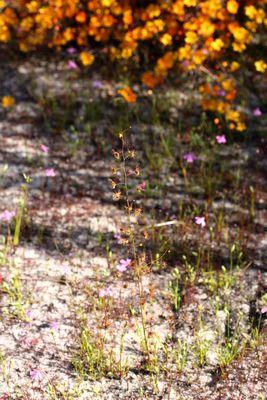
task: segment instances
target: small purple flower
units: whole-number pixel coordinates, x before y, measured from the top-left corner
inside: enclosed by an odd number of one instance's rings
[[[195,217],[195,222],[196,224],[201,226],[203,229],[206,225],[205,217]]]
[[[31,320],[33,319],[33,316],[32,311],[28,310],[27,309],[26,313],[25,313],[28,319]]]
[[[190,64],[190,62],[188,60],[184,60],[182,63],[182,64],[186,69]]]
[[[104,288],[103,288],[99,290],[99,297],[103,298],[104,297],[112,297],[113,294],[111,289],[108,287]]]
[[[70,267],[68,265],[64,264],[62,265],[62,269],[64,273],[64,274],[68,274],[70,271]]]
[[[92,87],[95,89],[101,89],[103,86],[102,82],[99,80],[93,80],[92,83]]]
[[[71,60],[69,60],[67,66],[68,64],[68,69],[73,70],[77,69],[78,67],[78,66],[75,61]]]
[[[6,210],[0,214],[0,220],[4,221],[2,222],[10,223],[13,218],[14,218],[16,214],[15,211],[10,211]]]
[[[226,94],[225,90],[221,89],[221,91],[220,89],[218,93],[219,95],[220,96],[224,97]]]
[[[114,239],[116,239],[117,243],[120,244],[121,244],[122,237],[120,233],[116,233],[115,235],[114,233]]]
[[[262,114],[262,110],[261,112],[260,108],[257,108],[253,110],[253,115],[257,117],[261,116]]]
[[[46,169],[45,172],[46,177],[55,177],[56,175],[55,170],[52,168],[48,168],[50,169]]]
[[[43,375],[40,370],[34,369],[35,370],[31,370],[29,374],[31,379],[34,380],[40,381],[41,380]]]
[[[190,152],[185,154],[184,153],[183,159],[187,161],[187,163],[192,163],[197,159],[196,155],[192,152]]]
[[[263,314],[267,313],[267,306],[264,306],[261,310],[262,315]]]
[[[43,153],[48,154],[49,151],[49,147],[43,144],[40,146],[40,149]]]
[[[76,48],[72,47],[70,47],[67,49],[67,53],[69,54],[73,54],[77,52]]]
[[[52,330],[57,331],[58,331],[59,327],[59,323],[57,321],[53,321],[49,323],[49,326]]]
[[[131,259],[127,258],[129,259],[122,259],[120,260],[118,265],[116,267],[117,271],[121,272],[121,273],[126,271],[128,267],[129,267],[131,263]]]
[[[223,144],[227,143],[227,140],[225,135],[217,135],[216,138],[217,143],[219,144]]]

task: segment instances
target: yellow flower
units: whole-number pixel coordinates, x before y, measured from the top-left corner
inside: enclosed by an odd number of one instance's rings
[[[212,36],[215,30],[215,25],[209,20],[205,20],[201,23],[199,31],[201,35],[205,37],[209,37]]]
[[[238,62],[234,61],[231,63],[230,69],[232,72],[237,71],[235,70],[239,69],[240,65]]]
[[[206,57],[205,54],[204,55],[202,51],[197,51],[193,53],[193,62],[198,65],[202,64],[204,61]]]
[[[247,16],[251,19],[252,19],[256,18],[257,14],[257,9],[252,5],[245,7],[245,12],[246,16]]]
[[[165,46],[170,45],[172,42],[172,36],[170,34],[166,33],[162,36],[161,35],[160,42]]]
[[[267,68],[267,64],[262,60],[259,60],[254,63],[255,67],[258,72],[264,73]]]
[[[198,37],[196,33],[192,31],[188,31],[187,33],[186,31],[186,35],[185,42],[190,44],[194,44],[198,39]]]
[[[234,42],[232,45],[234,51],[238,52],[242,52],[246,49],[246,45],[243,43],[238,42]]]
[[[81,61],[84,66],[89,66],[94,62],[95,56],[88,52],[83,52],[79,54],[81,55],[79,56]]]
[[[223,81],[222,84],[223,89],[227,90],[225,91],[230,91],[234,89],[234,84],[233,80],[229,79],[227,79]]]
[[[224,46],[224,44],[222,40],[223,39],[217,38],[219,39],[214,40],[211,44],[212,49],[216,51],[220,51]]]
[[[237,123],[239,122],[241,117],[240,112],[239,112],[235,110],[228,110],[228,111],[226,115],[228,119],[229,120]]]
[[[173,4],[172,9],[172,11],[173,13],[178,15],[180,16],[184,15],[184,6],[183,2],[182,2],[178,0]]]
[[[248,31],[244,28],[236,25],[237,26],[231,26],[230,24],[229,29],[233,35],[236,40],[241,42],[248,43],[250,39],[250,35]]]
[[[149,5],[146,11],[148,14],[150,19],[152,19],[159,16],[161,14],[161,10],[159,6],[158,5],[154,5],[153,4]]]
[[[195,0],[184,0],[184,5],[188,6],[188,7],[192,6],[196,6],[197,5],[197,1]]]
[[[2,104],[3,108],[7,108],[12,107],[15,103],[15,101],[13,97],[11,96],[4,96],[2,99]]]
[[[105,7],[110,7],[112,5],[113,1],[114,0],[101,0],[101,5]]]
[[[28,10],[30,13],[34,13],[37,12],[40,6],[40,4],[36,1],[33,1],[29,2],[26,6]]]
[[[189,59],[190,57],[190,48],[187,44],[185,47],[181,47],[179,48],[177,53],[178,57],[179,60],[181,61],[185,59]]]
[[[242,122],[238,122],[236,128],[237,131],[244,131],[246,129],[246,125]]]
[[[229,0],[227,3],[227,8],[228,12],[232,14],[236,14],[238,10],[239,6],[238,2],[234,0]]]

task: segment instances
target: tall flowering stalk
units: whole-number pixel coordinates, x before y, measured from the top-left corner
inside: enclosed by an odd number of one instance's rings
[[[133,176],[138,177],[140,174],[140,169],[137,165],[134,170],[127,168],[127,160],[135,158],[135,151],[128,149],[125,140],[125,132],[120,132],[119,137],[121,144],[121,150],[112,152],[117,163],[116,167],[113,168],[114,180],[111,178],[111,183],[114,190],[113,198],[116,200],[123,200],[125,203],[125,207],[127,219],[127,228],[124,232],[126,238],[121,242],[129,246],[129,251],[132,255],[131,265],[132,264],[137,284],[138,296],[143,338],[145,353],[149,360],[149,347],[147,331],[146,312],[145,302],[143,301],[144,297],[143,275],[146,265],[144,257],[139,257],[137,250],[136,237],[136,233],[134,223],[132,219],[133,216],[137,217],[142,211],[141,209],[135,206],[134,201],[131,200],[129,178],[129,176]],[[140,184],[135,187],[137,192],[140,192]],[[145,190],[145,186],[143,182],[142,185],[143,190]]]

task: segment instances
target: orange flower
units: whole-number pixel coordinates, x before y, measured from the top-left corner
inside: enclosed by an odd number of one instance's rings
[[[125,87],[125,88],[118,90],[118,93],[124,98],[126,102],[131,103],[132,103],[136,102],[136,98],[137,98],[135,93],[134,93],[130,87]]]
[[[86,13],[82,11],[80,11],[80,12],[76,14],[75,18],[77,22],[82,23],[84,23],[86,20]]]
[[[150,88],[154,88],[159,82],[159,79],[151,72],[146,72],[142,74],[142,83],[146,85],[146,86]]]
[[[2,104],[3,108],[9,108],[13,106],[14,106],[15,102],[14,98],[11,96],[4,96],[2,99]]]

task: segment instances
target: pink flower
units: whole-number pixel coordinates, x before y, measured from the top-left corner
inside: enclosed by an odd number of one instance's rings
[[[190,64],[191,63],[187,60],[186,60],[182,62],[182,64],[186,69]]]
[[[92,83],[92,87],[95,89],[101,89],[103,86],[102,82],[99,80],[93,80]]]
[[[16,214],[15,211],[10,211],[6,210],[0,214],[0,220],[4,221],[2,222],[10,223],[12,219],[13,219]]]
[[[38,338],[31,337],[27,337],[23,339],[22,342],[25,346],[29,347],[33,347],[37,344],[39,340]]]
[[[223,89],[219,90],[218,94],[223,97],[223,96],[227,95],[226,94],[225,90],[221,90]]]
[[[69,47],[67,50],[68,55],[69,54],[73,54],[76,53],[77,50],[73,47]]]
[[[32,380],[36,380],[40,381],[42,378],[42,374],[40,370],[34,369],[35,370],[31,370],[29,374]]]
[[[75,61],[71,60],[69,60],[67,66],[68,64],[68,69],[72,69],[73,70],[78,68],[78,67]]]
[[[56,321],[51,321],[53,322],[49,323],[49,327],[53,330],[57,331],[59,328],[59,323]]]
[[[264,306],[261,310],[262,315],[263,314],[267,313],[267,306]]]
[[[10,396],[6,393],[4,393],[0,398],[0,400],[9,400],[10,398]]]
[[[145,191],[147,184],[145,181],[141,183],[137,186],[137,190],[140,191]]]
[[[33,318],[33,313],[29,310],[27,310],[26,313],[27,318],[30,320],[34,319]]]
[[[50,169],[46,169],[45,172],[46,177],[55,177],[56,175],[55,170],[52,168],[48,168]]]
[[[201,226],[203,229],[206,225],[205,217],[195,217],[195,222],[196,224]]]
[[[262,114],[262,110],[261,112],[260,108],[257,108],[253,110],[253,115],[257,117],[261,116]]]
[[[62,265],[62,269],[64,273],[65,274],[71,273],[70,272],[70,267],[68,265],[64,264]]]
[[[49,151],[49,147],[43,144],[40,146],[40,149],[43,153],[48,154]]]
[[[99,297],[103,298],[104,297],[112,297],[113,294],[111,289],[107,287],[105,288],[103,288],[99,290]]]
[[[127,258],[129,259],[122,259],[118,262],[120,263],[116,266],[117,271],[121,272],[125,272],[130,265],[131,263],[131,259]]]
[[[191,152],[184,154],[183,159],[187,161],[187,163],[193,163],[197,158],[195,154]]]
[[[115,235],[114,233],[114,240],[115,238],[118,244],[122,244],[122,237],[120,233],[116,233]]]
[[[227,139],[226,139],[225,135],[217,135],[216,138],[217,143],[219,144],[223,144],[227,143]]]

